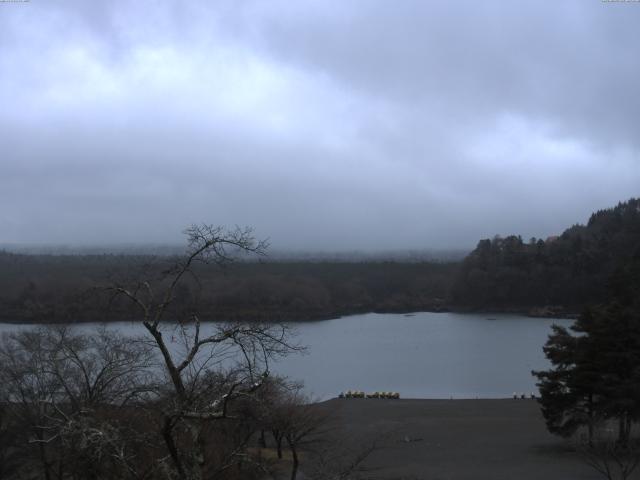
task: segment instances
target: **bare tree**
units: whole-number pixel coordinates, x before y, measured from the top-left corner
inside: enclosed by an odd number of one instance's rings
[[[300,462],[299,453],[302,448],[307,448],[321,437],[323,433],[323,428],[326,428],[328,420],[328,414],[312,405],[311,399],[302,393],[301,389],[297,389],[288,394],[284,399],[282,407],[287,419],[283,427],[285,439],[292,455],[292,465],[291,480],[296,479]]]
[[[19,425],[14,421],[10,404],[3,394],[3,389],[0,387],[0,478],[10,478],[18,472],[20,468],[21,460],[19,453],[16,447],[19,437]]]
[[[25,464],[21,470],[32,469],[37,463],[44,479],[85,477],[98,479],[101,468],[116,471],[116,466],[131,470],[124,460],[130,460],[125,454],[119,460],[114,449],[105,455],[105,445],[118,446],[119,452],[124,453],[127,443],[122,441],[124,429],[115,424],[109,416],[109,411],[123,409],[142,394],[148,382],[152,353],[144,344],[105,329],[83,334],[66,327],[42,328],[4,335],[0,347],[0,361],[3,366],[0,372],[0,388],[8,413],[8,422],[20,429],[10,446],[14,453],[20,452]],[[138,475],[121,475],[121,478],[138,478]],[[92,476],[86,475],[88,471],[94,472]]]
[[[259,443],[262,448],[267,448],[267,443],[265,432],[269,432],[275,443],[277,459],[283,459],[283,447],[286,431],[288,410],[287,403],[290,393],[301,388],[301,383],[289,381],[286,377],[272,376],[264,383],[257,396],[256,412],[260,425],[260,430]]]
[[[188,248],[185,258],[179,260],[155,282],[144,279],[128,284],[118,284],[109,288],[115,297],[124,296],[137,307],[141,322],[162,357],[163,369],[167,377],[167,388],[161,391],[157,405],[162,415],[161,433],[168,454],[164,462],[169,473],[181,479],[201,479],[205,473],[211,478],[228,469],[232,461],[228,458],[220,458],[220,452],[214,452],[208,441],[211,422],[243,419],[234,409],[258,390],[268,377],[270,359],[299,349],[289,342],[290,334],[288,326],[232,323],[209,325],[203,325],[195,309],[182,318],[175,318],[169,323],[170,308],[181,286],[187,281],[198,282],[197,267],[202,264],[226,265],[239,254],[263,255],[267,243],[254,240],[251,228],[230,230],[206,225],[194,225],[185,231],[188,238]],[[244,454],[242,446],[246,441],[228,453],[231,458],[241,458]]]
[[[258,404],[261,430],[270,432],[274,440],[278,459],[283,459],[283,443],[285,442],[291,454],[292,465],[291,478],[295,480],[300,464],[300,454],[302,450],[309,452],[326,439],[331,416],[329,411],[318,407],[304,392],[302,383],[289,381],[285,378],[278,377],[269,379],[260,395]],[[261,439],[262,447],[266,446],[266,440]]]
[[[26,460],[22,472],[33,473],[35,467],[46,480],[67,480],[119,478],[141,480],[149,478],[183,479],[250,478],[250,473],[265,470],[249,453],[248,446],[260,425],[257,395],[269,378],[269,366],[271,359],[301,349],[290,342],[288,326],[232,323],[202,323],[195,307],[188,311],[174,308],[187,291],[186,284],[199,285],[198,275],[207,264],[226,265],[238,254],[263,254],[266,243],[255,241],[249,229],[226,230],[201,224],[187,229],[188,247],[186,255],[158,275],[157,270],[147,269],[148,276],[113,283],[106,289],[112,296],[132,303],[147,334],[142,338],[128,338],[108,328],[82,334],[70,328],[40,328],[5,336],[0,347],[0,394],[4,413],[9,409],[9,424],[2,418],[0,434],[4,435],[5,425],[19,425],[18,438],[10,440],[17,449],[0,451],[3,456],[19,449]]]
[[[608,480],[626,480],[630,478],[640,462],[640,441],[637,439],[629,439],[625,442],[621,442],[616,438],[614,438],[606,429],[589,441],[579,441],[576,448],[583,461],[598,472]]]

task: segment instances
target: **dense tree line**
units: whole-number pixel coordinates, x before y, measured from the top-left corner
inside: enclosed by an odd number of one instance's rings
[[[547,306],[560,306],[565,310],[578,311],[587,304],[604,302],[607,297],[607,283],[616,270],[623,266],[640,251],[640,199],[631,199],[612,208],[599,211],[591,215],[587,225],[575,225],[565,231],[558,237],[551,237],[545,240],[532,238],[526,243],[520,236],[497,237],[480,241],[475,249],[463,262],[452,289],[452,301],[454,305],[485,309],[516,309]],[[559,313],[551,309],[550,314]]]
[[[221,269],[211,265],[196,265],[200,283],[186,282],[176,293],[174,308],[185,308],[197,304],[199,310],[211,320],[229,320],[290,321],[328,318],[345,314],[375,311],[384,312],[400,312],[437,309],[443,308],[457,267],[456,263],[420,262],[405,263],[389,262],[348,263],[344,262],[272,262],[266,257],[261,261],[237,262],[230,268]],[[131,320],[136,313],[127,302],[113,301],[96,287],[142,275],[158,276],[176,261],[173,257],[107,255],[73,256],[5,254],[0,252],[0,321],[21,322],[66,322],[106,320]]]
[[[576,312],[589,303],[604,301],[607,295],[607,281],[620,266],[625,264],[640,249],[640,200],[632,199],[615,207],[594,213],[586,225],[574,225],[558,237],[525,241],[519,236],[497,237],[480,241],[475,249],[461,262],[378,262],[272,261],[267,256],[258,261],[241,261],[225,271],[210,265],[195,265],[200,282],[183,284],[175,294],[174,309],[190,309],[195,305],[212,320],[290,321],[327,318],[361,312],[402,312],[426,310],[463,309],[530,311],[537,314],[557,315],[566,312]],[[136,316],[130,304],[120,301],[113,302],[96,287],[142,275],[159,277],[175,261],[176,257],[133,255],[28,255],[0,252],[0,321],[21,322],[60,322],[130,320]]]

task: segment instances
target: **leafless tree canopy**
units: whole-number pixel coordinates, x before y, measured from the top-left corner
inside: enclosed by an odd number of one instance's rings
[[[130,470],[135,471],[134,464],[137,432],[116,422],[118,415],[107,421],[113,412],[124,412],[147,398],[155,383],[151,367],[154,355],[149,346],[137,339],[125,337],[112,330],[99,329],[88,334],[80,334],[67,327],[41,328],[3,336],[0,348],[0,361],[4,367],[0,370],[0,399],[5,416],[1,434],[10,440],[1,444],[3,456],[8,457],[10,468],[4,475],[21,473],[22,478],[76,478],[81,472],[94,474],[97,467],[110,468],[128,478]]]
[[[286,325],[247,323],[203,323],[195,307],[178,315],[171,307],[183,282],[197,282],[197,265],[204,262],[226,265],[239,254],[263,254],[267,243],[255,240],[250,229],[227,230],[207,225],[193,225],[185,231],[188,238],[187,253],[159,277],[126,279],[105,287],[114,299],[123,298],[135,305],[146,334],[143,338],[128,338],[106,329],[80,334],[68,328],[28,330],[4,338],[0,352],[2,363],[2,414],[9,410],[10,425],[0,416],[3,434],[22,437],[1,450],[6,457],[19,454],[29,459],[26,475],[51,479],[102,478],[156,478],[179,479],[248,478],[265,470],[250,454],[249,443],[266,420],[267,404],[276,405],[264,387],[270,380],[270,363],[273,358],[302,350],[291,342],[291,333]],[[298,442],[299,432],[291,441]]]
[[[630,438],[627,442],[622,442],[613,434],[613,430],[607,422],[601,422],[590,440],[583,439],[576,442],[576,449],[584,462],[601,474],[602,478],[609,480],[628,480],[636,470],[640,461],[640,441],[636,438]]]

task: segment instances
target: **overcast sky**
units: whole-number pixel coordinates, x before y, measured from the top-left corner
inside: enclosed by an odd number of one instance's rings
[[[640,194],[640,3],[592,0],[534,1],[326,1],[146,1],[33,0],[23,3],[0,2],[0,242],[100,244],[130,242],[176,243],[182,240],[181,231],[192,222],[252,226],[276,248],[339,250],[468,247],[495,234],[545,237],[588,218],[590,212]]]

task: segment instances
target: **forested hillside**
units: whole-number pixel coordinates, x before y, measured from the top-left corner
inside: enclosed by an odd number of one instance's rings
[[[517,309],[538,307],[540,313],[544,313],[544,306],[550,315],[562,311],[577,311],[585,305],[603,302],[608,294],[612,276],[640,258],[640,199],[631,199],[612,208],[601,210],[593,213],[586,225],[575,225],[565,231],[558,237],[552,237],[545,240],[532,238],[526,243],[518,236],[481,240],[474,251],[463,261],[452,290],[452,301],[455,305],[478,309]]]

